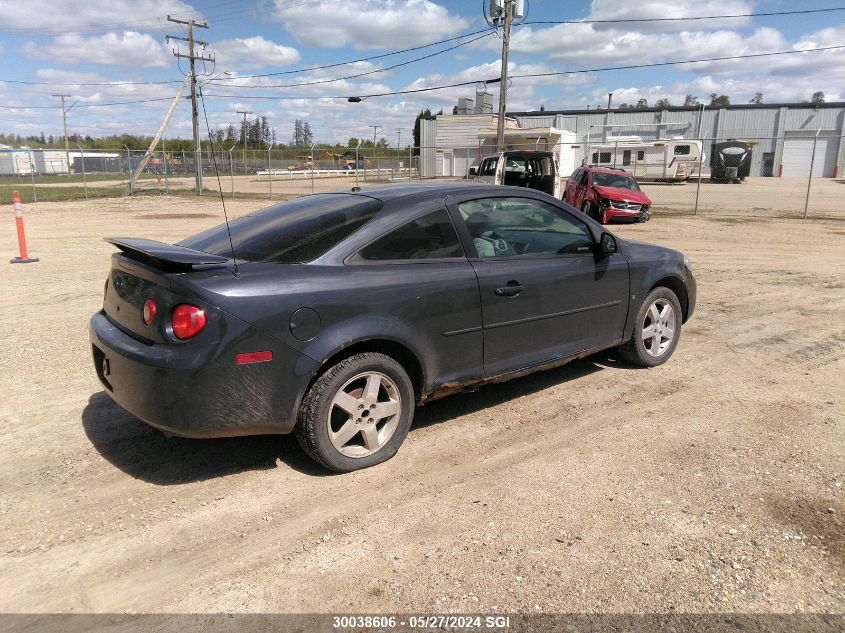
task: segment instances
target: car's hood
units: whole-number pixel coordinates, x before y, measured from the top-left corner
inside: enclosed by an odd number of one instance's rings
[[[632,202],[637,204],[650,205],[651,201],[649,197],[641,191],[625,188],[594,185],[593,187],[601,196],[610,200],[625,201]]]
[[[625,254],[630,260],[647,261],[669,261],[679,264],[683,262],[683,253],[676,250],[650,243],[627,239],[623,239],[624,249]]]

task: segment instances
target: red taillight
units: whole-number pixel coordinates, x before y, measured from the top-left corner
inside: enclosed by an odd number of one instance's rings
[[[200,332],[206,326],[206,315],[203,309],[193,305],[187,304],[180,304],[173,310],[172,317],[172,329],[173,333],[177,338],[182,340],[191,338]]]
[[[143,321],[145,325],[150,326],[153,322],[157,313],[157,305],[154,299],[147,299],[144,304],[143,309]]]

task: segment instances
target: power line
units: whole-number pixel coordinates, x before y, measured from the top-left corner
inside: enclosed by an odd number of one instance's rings
[[[276,72],[246,75],[240,75],[236,77],[222,78],[215,81],[235,81],[241,79],[288,75],[327,69],[369,61],[424,49],[483,33],[492,33],[494,29],[486,28],[483,29],[425,44],[362,58],[329,64],[306,67],[302,68]]]
[[[123,105],[128,105],[166,101],[171,101],[172,97],[159,98],[141,99],[115,102],[78,105],[74,107],[79,108],[107,107]],[[40,105],[0,105],[0,109],[11,110],[46,109],[54,108],[56,106]]]
[[[153,85],[180,84],[182,80],[141,81],[131,81],[121,80],[97,82],[64,82],[32,81],[20,80],[0,79],[0,83],[6,83],[24,85],[66,86],[114,86],[137,85]]]
[[[628,65],[543,73],[513,75],[512,78],[524,78],[568,75],[666,66],[757,58],[845,49],[845,44],[806,49],[729,56]],[[347,99],[351,95],[245,95],[223,94],[204,94],[208,98],[292,100]],[[480,80],[495,84],[499,79],[480,79],[428,87],[359,95],[360,99],[420,93],[478,84]],[[144,99],[83,105],[76,105],[77,108],[105,107],[167,101],[172,99],[166,97],[162,98]],[[48,109],[56,107],[50,105],[16,106],[0,105],[0,109],[9,110]],[[301,86],[312,85],[304,82]]]
[[[656,67],[754,58],[845,49],[845,44],[816,48],[718,57],[650,63],[586,69],[517,75],[513,75],[512,78],[523,78],[565,75]],[[420,93],[477,84],[481,81],[488,83],[497,83],[499,78],[494,79],[467,81],[422,88],[358,95],[362,99],[368,98]],[[314,96],[316,95],[300,96],[272,95],[238,95],[206,94],[205,96],[211,98],[257,99],[294,100],[330,99],[348,99],[349,95]]]
[[[469,44],[492,35],[493,31],[489,31],[480,36],[438,51],[419,57],[408,60],[386,67],[367,71],[342,77],[333,78],[288,84],[272,84],[257,86],[235,86],[238,88],[261,89],[270,88],[287,88],[316,85],[330,83],[358,78],[365,76],[387,72],[391,70],[434,57]],[[215,83],[226,78],[212,79],[209,83]]]
[[[747,17],[766,17],[824,13],[845,11],[845,6],[838,7],[789,11],[665,18],[658,18],[591,20],[529,21],[513,26],[549,24],[597,24],[693,21]],[[484,33],[488,34],[493,33],[493,29],[482,29],[430,43],[357,59],[276,72],[216,78],[215,83],[253,78],[288,75],[327,69],[398,55],[446,43]],[[23,85],[75,86],[165,85],[181,83],[181,80],[142,81],[66,82],[47,82],[1,79],[0,82]],[[302,4],[284,7],[289,9],[316,3],[322,0],[311,0]],[[297,84],[279,86],[260,86],[269,88],[284,87],[293,87]],[[398,66],[370,72],[372,74],[389,70]],[[349,76],[349,79],[366,74]],[[220,5],[231,4],[236,2],[225,2]]]
[[[214,80],[215,82],[234,81],[245,79],[294,74],[334,68],[384,58],[431,47],[480,34],[488,35],[494,33],[493,29],[482,29],[453,37],[417,46],[357,59],[327,64],[269,73],[246,75],[241,75],[234,77],[221,77]],[[109,86],[132,85],[153,85],[178,84],[182,80],[142,81],[126,81],[82,82],[46,82],[0,79],[0,82],[24,85],[77,86]],[[381,72],[395,68],[395,66],[372,72]],[[476,40],[469,40],[467,44]],[[451,48],[440,52],[452,50]],[[425,59],[428,57],[422,57],[418,59]]]
[[[784,16],[804,14],[812,14],[845,11],[845,6],[819,9],[811,9],[788,11],[747,13],[743,14],[730,14],[703,16],[652,18],[631,18],[586,20],[567,20],[553,21],[549,20],[535,21],[526,21],[521,24],[602,24],[635,23],[668,22],[691,21],[753,17],[765,17]]]

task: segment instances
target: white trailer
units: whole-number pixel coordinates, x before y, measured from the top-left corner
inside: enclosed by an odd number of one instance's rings
[[[23,175],[29,176],[33,171],[33,161],[31,151],[27,149],[0,148],[0,175],[22,176]]]
[[[620,168],[628,171],[639,180],[682,182],[698,176],[704,157],[701,141],[678,138],[647,141],[635,136],[619,136],[597,144],[592,144],[587,148],[585,163],[603,167]]]

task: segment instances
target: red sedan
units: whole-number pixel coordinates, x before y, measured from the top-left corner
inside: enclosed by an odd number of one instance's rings
[[[624,170],[589,166],[584,165],[575,170],[568,179],[563,197],[563,201],[580,210],[590,217],[604,224],[617,220],[631,222],[645,222],[650,218],[652,202],[648,196],[641,191],[635,178]]]

